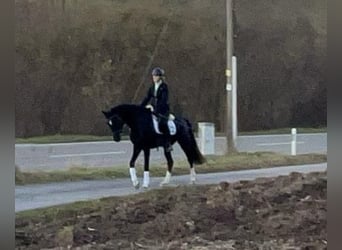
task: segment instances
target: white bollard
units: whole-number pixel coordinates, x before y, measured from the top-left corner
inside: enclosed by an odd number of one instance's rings
[[[206,155],[210,155],[215,154],[215,127],[213,123],[201,122],[199,122],[198,125],[198,134],[200,142],[200,150],[202,154]]]
[[[292,137],[291,146],[291,155],[294,156],[296,155],[296,142],[297,132],[296,128],[292,128],[291,131],[291,139]]]

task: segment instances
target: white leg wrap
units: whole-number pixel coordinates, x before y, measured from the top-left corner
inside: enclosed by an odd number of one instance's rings
[[[166,185],[170,183],[171,175],[172,174],[168,171],[167,170],[166,175],[164,179],[161,183],[161,185]]]
[[[196,179],[196,173],[194,167],[190,169],[190,183],[193,183],[191,184],[195,183]]]
[[[144,171],[143,188],[144,186],[144,188],[148,188],[149,186],[150,180],[149,171]]]
[[[137,180],[136,172],[135,168],[129,168],[130,174],[130,176],[133,183],[136,179]]]
[[[131,179],[134,187],[137,188],[139,188],[139,181],[138,181],[135,168],[129,168],[130,170],[129,169]]]

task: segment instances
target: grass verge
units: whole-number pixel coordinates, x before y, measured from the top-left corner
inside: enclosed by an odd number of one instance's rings
[[[252,169],[263,168],[278,166],[296,165],[316,163],[327,162],[327,154],[306,154],[294,156],[284,155],[271,152],[259,152],[255,153],[238,153],[227,156],[207,156],[207,163],[196,166],[196,173],[209,173],[227,171]],[[72,167],[67,170],[49,171],[23,172],[16,166],[15,181],[17,185],[36,184],[40,183],[59,182],[73,181],[88,180],[111,179],[129,177],[128,168],[127,166],[114,166],[116,167],[96,168]],[[189,174],[189,168],[186,161],[179,161],[174,164],[173,174],[178,175]],[[152,176],[165,176],[166,164],[158,165],[154,164],[150,166],[150,172]],[[143,167],[138,165],[137,166],[137,173],[141,176],[143,171]]]
[[[79,142],[100,141],[108,141],[112,140],[112,136],[103,136],[83,135],[67,135],[55,134],[57,135],[43,136],[24,138],[16,138],[16,143],[20,144],[27,143],[45,144],[50,143],[60,143]]]
[[[129,198],[123,197],[107,197],[96,199],[89,200],[85,201],[78,201],[71,203],[52,206],[44,208],[39,208],[22,211],[16,213],[16,220],[25,219],[29,219],[33,223],[40,223],[43,219],[44,223],[51,223],[68,218],[76,217],[80,218],[86,214],[90,214],[97,211],[113,206],[113,198],[116,202],[116,205],[127,201],[128,200],[134,200],[135,197],[138,197],[148,199],[152,196],[156,196],[161,194],[165,196],[168,192],[175,187],[163,187],[163,189],[151,189],[146,192],[135,194],[130,195]],[[193,189],[198,188],[197,186],[189,186],[188,189]],[[19,224],[18,227],[25,226]]]
[[[56,143],[80,142],[101,141],[111,141],[113,136],[105,136],[83,135],[67,135],[55,134],[57,135],[43,136],[24,138],[16,138],[16,144],[33,143],[39,144]],[[240,132],[239,135],[257,135],[280,134],[291,134],[291,128],[279,128],[281,129],[264,130],[256,131]],[[327,133],[327,128],[297,128],[297,133]],[[126,135],[122,135],[122,140],[128,140],[130,136]],[[225,136],[225,133],[216,133],[216,136]]]

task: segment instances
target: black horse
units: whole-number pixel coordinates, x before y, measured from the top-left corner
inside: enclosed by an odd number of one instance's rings
[[[130,129],[130,139],[134,145],[133,152],[129,165],[130,165],[130,174],[134,187],[139,188],[139,183],[136,176],[135,167],[135,162],[141,151],[144,151],[144,180],[143,187],[147,188],[149,185],[149,165],[150,149],[160,147],[164,147],[164,139],[163,135],[156,133],[153,125],[152,112],[144,107],[136,105],[124,104],[112,108],[108,111],[102,111],[107,120],[107,123],[111,129],[113,134],[113,140],[117,142],[121,141],[121,134],[125,123]],[[190,165],[190,180],[192,184],[196,181],[195,172],[193,164],[203,164],[205,160],[198,148],[192,129],[191,123],[186,118],[175,117],[174,122],[176,126],[176,134],[171,136],[171,144],[178,142],[185,154]],[[164,154],[167,160],[168,169],[165,178],[161,184],[162,185],[168,184],[170,181],[173,165],[173,160],[170,152],[168,152],[164,149]]]

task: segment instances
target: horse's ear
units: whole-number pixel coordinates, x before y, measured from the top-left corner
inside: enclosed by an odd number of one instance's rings
[[[109,112],[105,111],[102,110],[102,112],[107,119],[109,118]]]

